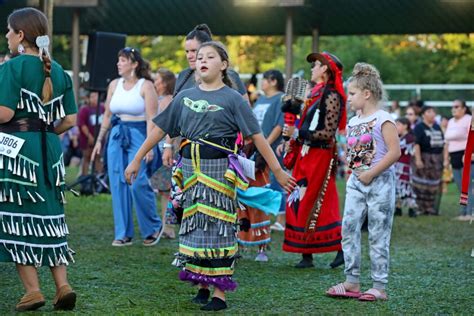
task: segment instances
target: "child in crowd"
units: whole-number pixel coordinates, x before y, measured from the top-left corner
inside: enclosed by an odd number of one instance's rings
[[[380,104],[384,96],[383,87],[379,72],[374,66],[364,63],[358,63],[354,67],[348,88],[348,102],[353,109],[361,112],[350,120],[347,127],[347,162],[352,171],[346,186],[346,197],[342,228],[342,246],[344,254],[346,281],[330,288],[326,293],[332,297],[348,297],[357,298],[362,301],[387,300],[387,295],[385,290],[388,280],[389,254],[390,239],[395,205],[395,174],[393,164],[400,158],[400,146],[395,123],[389,113],[380,109]],[[368,223],[371,269],[373,287],[364,293],[360,293],[361,247],[361,227],[366,216],[368,216]]]
[[[396,120],[396,125],[400,141],[401,157],[395,165],[396,179],[396,203],[395,216],[402,216],[402,207],[408,207],[409,217],[416,217],[416,196],[413,191],[411,180],[411,163],[413,152],[415,138],[410,129],[410,122],[406,117],[401,117]]]
[[[262,89],[265,94],[258,98],[253,107],[253,111],[262,130],[263,134],[274,151],[282,139],[281,134],[284,122],[281,106],[284,84],[283,74],[277,70],[268,70],[263,74]],[[266,253],[266,249],[271,240],[270,235],[270,215],[263,210],[245,205],[245,210],[241,210],[238,214],[240,219],[247,218],[250,223],[250,227],[248,231],[241,230],[238,235],[238,241],[242,248],[254,246],[258,246],[258,253],[255,259],[257,261],[264,262],[268,261],[268,257]],[[248,149],[246,153],[248,157],[252,157],[255,161],[256,173],[256,179],[248,184],[252,187],[265,187],[269,186],[274,177],[270,175],[270,172],[260,153],[255,150],[255,146],[251,142],[245,146]],[[283,191],[275,178],[274,188],[279,191]],[[274,216],[280,209],[275,209]]]
[[[182,136],[181,157],[174,175],[183,190],[182,206],[183,214],[179,236],[179,253],[177,258],[183,269],[180,274],[180,279],[199,286],[199,290],[192,302],[206,304],[200,310],[215,311],[227,308],[225,300],[225,291],[234,290],[237,285],[232,278],[238,248],[236,234],[237,205],[236,200],[236,187],[245,188],[248,184],[236,156],[236,137],[239,131],[245,137],[249,137],[274,173],[278,181],[287,192],[293,189],[296,181],[283,171],[270,146],[263,136],[257,121],[248,104],[238,92],[229,87],[232,85],[227,73],[229,62],[228,54],[222,44],[212,41],[201,44],[197,53],[196,70],[201,81],[199,85],[182,91],[176,96],[166,110],[154,119],[156,125],[124,173],[129,184],[137,173],[144,156],[167,134],[171,137]],[[211,285],[214,289],[212,300],[208,302]]]

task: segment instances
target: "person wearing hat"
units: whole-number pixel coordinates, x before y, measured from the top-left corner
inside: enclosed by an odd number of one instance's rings
[[[327,52],[309,54],[306,59],[311,65],[311,80],[314,85],[302,109],[298,126],[284,129],[284,135],[295,135],[288,147],[287,154],[292,151],[296,157],[292,174],[298,184],[287,199],[285,237],[282,249],[287,252],[302,253],[302,260],[294,267],[301,268],[314,267],[312,254],[337,251],[336,259],[330,264],[333,268],[344,263],[341,247],[341,221],[336,183],[337,150],[335,137],[337,130],[344,130],[346,122],[345,97],[342,81],[342,73],[343,65],[336,56]]]

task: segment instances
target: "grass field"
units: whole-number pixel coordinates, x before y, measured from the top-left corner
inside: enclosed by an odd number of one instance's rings
[[[235,278],[240,285],[237,291],[228,295],[229,314],[377,314],[461,314],[474,315],[474,258],[470,257],[471,249],[474,245],[474,224],[452,220],[458,209],[458,195],[451,184],[448,191],[442,198],[441,216],[421,217],[414,219],[404,216],[395,218],[391,249],[391,265],[388,292],[390,298],[388,302],[363,303],[353,300],[337,300],[326,297],[324,293],[328,287],[344,280],[342,268],[333,270],[327,267],[335,254],[316,255],[315,260],[316,268],[299,270],[292,267],[300,258],[296,255],[281,252],[282,233],[274,233],[268,263],[254,262],[255,250],[249,250],[237,264]],[[137,231],[134,246],[122,248],[111,247],[113,231],[111,200],[109,195],[79,198],[69,195],[66,212],[71,234],[69,239],[70,247],[77,252],[76,263],[69,267],[70,282],[78,294],[78,300],[75,312],[94,315],[138,315],[182,313],[186,314],[199,313],[199,308],[189,301],[197,290],[177,278],[178,270],[170,264],[177,249],[177,240],[163,240],[156,247],[143,247]],[[0,264],[0,315],[13,313],[15,304],[23,292],[13,264]],[[41,268],[40,273],[43,292],[47,298],[47,305],[40,310],[46,312],[52,311],[51,301],[54,296],[54,285],[47,268]],[[370,286],[367,234],[364,233],[362,284],[364,290]],[[339,183],[339,191],[343,200],[343,183]]]

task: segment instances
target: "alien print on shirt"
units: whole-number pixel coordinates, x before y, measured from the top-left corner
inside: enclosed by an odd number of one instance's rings
[[[359,124],[349,128],[347,140],[348,152],[346,157],[349,168],[355,170],[366,170],[370,168],[373,158],[374,160],[376,149],[376,143],[373,136],[373,129],[376,124],[377,119],[372,120],[372,121]]]
[[[202,113],[210,112],[214,112],[222,110],[223,108],[217,105],[213,105],[209,104],[207,100],[202,100],[194,101],[186,97],[183,100],[185,106],[186,106],[195,112]]]

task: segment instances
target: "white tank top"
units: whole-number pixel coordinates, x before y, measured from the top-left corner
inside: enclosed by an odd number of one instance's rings
[[[123,86],[124,80],[123,78],[120,78],[118,82],[110,103],[110,111],[114,114],[124,114],[136,116],[141,116],[145,115],[145,102],[144,98],[140,94],[141,88],[145,80],[144,78],[139,79],[132,89],[126,91]]]

